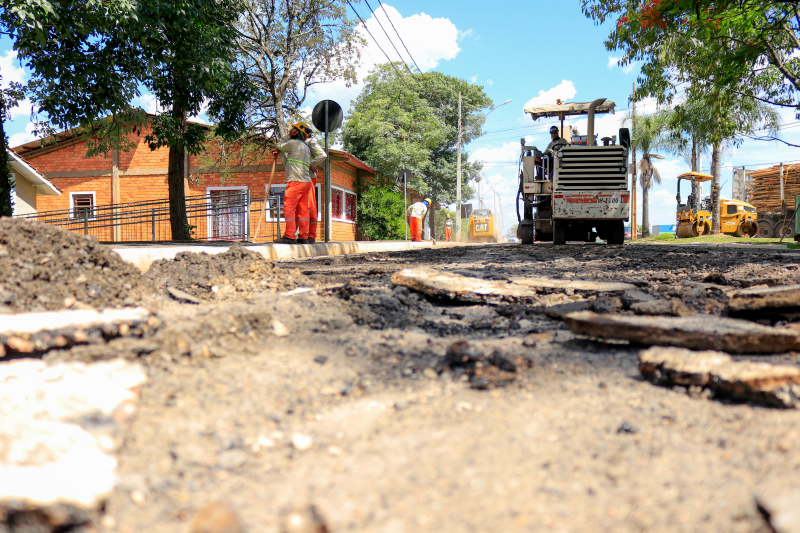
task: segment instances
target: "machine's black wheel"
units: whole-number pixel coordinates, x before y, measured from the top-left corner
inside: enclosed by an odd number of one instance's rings
[[[618,221],[613,221],[609,222],[606,230],[608,233],[607,244],[619,245],[624,244],[624,238],[625,234],[624,227],[624,222],[620,220]]]
[[[749,223],[745,221],[739,223],[736,230],[733,234],[736,237],[742,237],[749,238],[754,236],[757,232],[757,225],[753,222]]]
[[[781,223],[779,222],[775,229],[776,229],[775,234],[776,237],[781,237],[788,238],[793,237],[794,233],[792,225],[788,222],[781,227]]]
[[[532,224],[528,225],[519,225],[519,236],[521,244],[533,244],[533,225]]]
[[[757,222],[758,228],[757,233],[757,237],[762,238],[772,238],[775,236],[775,232],[774,227],[770,221],[766,219],[758,219]]]
[[[555,220],[552,222],[553,226],[553,241],[554,245],[562,245],[566,243],[566,234],[567,226],[566,222],[562,221]]]

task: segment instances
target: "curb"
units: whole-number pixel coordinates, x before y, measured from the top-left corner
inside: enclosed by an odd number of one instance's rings
[[[243,245],[248,249],[258,253],[268,259],[283,260],[363,253],[397,251],[431,248],[438,248],[462,246],[468,246],[472,243],[439,242],[435,247],[431,241],[417,242],[413,243],[409,241],[364,241],[358,242],[321,243],[296,245],[290,244],[271,244]],[[111,248],[125,260],[133,264],[139,269],[143,271],[147,270],[154,261],[161,259],[173,259],[178,253],[185,252],[216,254],[222,253],[228,250],[230,246],[187,245],[189,246],[117,247]]]

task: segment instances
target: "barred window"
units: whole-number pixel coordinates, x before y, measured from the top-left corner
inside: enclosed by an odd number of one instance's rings
[[[95,218],[95,195],[92,191],[88,193],[71,193],[71,204],[70,208],[71,212],[71,218],[76,219],[82,219],[86,218],[91,219]]]
[[[336,189],[332,189],[332,198],[331,196],[332,204],[332,218],[342,219],[343,215],[342,216],[343,199],[343,191]]]
[[[345,193],[345,220],[355,222],[356,216],[356,206],[357,198],[355,194],[347,192],[349,193]]]

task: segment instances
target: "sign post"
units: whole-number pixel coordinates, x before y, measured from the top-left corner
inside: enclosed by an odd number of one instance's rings
[[[325,133],[325,150],[326,156],[324,170],[324,227],[325,242],[331,242],[332,226],[332,203],[331,199],[332,193],[330,168],[329,143],[328,134],[341,126],[343,115],[342,109],[340,105],[334,101],[330,100],[325,100],[316,104],[312,112],[312,122],[317,129]]]
[[[405,240],[408,240],[408,220],[406,219],[407,205],[407,181],[409,177],[413,177],[413,173],[408,169],[404,168],[400,170],[403,177],[404,204],[404,209],[403,216],[405,231]]]

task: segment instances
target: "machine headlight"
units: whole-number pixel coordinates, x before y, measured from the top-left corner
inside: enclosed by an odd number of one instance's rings
[[[563,153],[561,151],[557,152],[557,158],[562,158],[563,157]]]
[[[621,167],[621,171],[624,175],[627,172],[627,168],[624,166]]]
[[[628,150],[627,149],[623,149],[622,152],[623,157],[627,158],[628,154]]]

